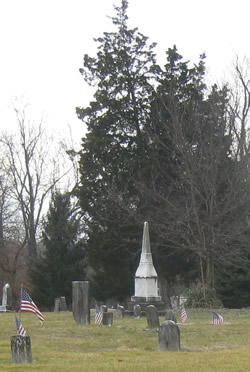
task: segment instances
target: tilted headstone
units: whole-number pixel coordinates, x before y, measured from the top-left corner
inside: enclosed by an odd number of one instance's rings
[[[12,362],[15,363],[32,363],[32,362],[31,341],[29,336],[23,336],[17,335],[11,337],[11,354]]]
[[[104,311],[103,316],[102,324],[108,326],[112,326],[113,322],[113,312],[105,312]]]
[[[172,310],[171,309],[167,309],[169,310],[166,310],[165,316],[165,320],[171,320],[175,322],[176,323],[177,323],[176,316]]]
[[[124,306],[122,306],[118,305],[117,307],[116,314],[117,318],[123,318],[125,314],[125,311]]]
[[[87,281],[73,281],[72,284],[72,308],[73,316],[76,322],[79,323],[90,324],[90,317],[89,296],[89,282]]]
[[[154,305],[150,305],[146,307],[146,312],[148,327],[152,329],[159,329],[159,325],[160,326],[158,313],[156,307]]]
[[[142,312],[141,307],[139,304],[136,304],[133,309],[134,309],[134,317],[139,318],[142,316]]]
[[[178,325],[174,322],[170,320],[165,320],[161,325],[159,329],[158,337],[159,343],[159,349],[162,351],[180,351],[180,333]]]

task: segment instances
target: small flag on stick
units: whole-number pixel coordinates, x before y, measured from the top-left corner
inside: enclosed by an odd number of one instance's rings
[[[31,312],[37,315],[38,318],[43,325],[44,318],[45,319],[43,315],[35,304],[30,296],[26,290],[22,288],[21,293],[21,311],[26,312]]]
[[[184,323],[187,319],[187,314],[185,308],[184,304],[183,306],[182,304],[181,313],[181,322]]]
[[[17,333],[17,334],[22,336],[26,336],[26,331],[22,325],[19,320],[16,316],[15,314],[16,327]]]
[[[213,324],[216,325],[221,325],[225,322],[224,321],[223,317],[216,312],[213,312]]]
[[[100,308],[96,302],[95,307],[95,324],[100,324],[98,325],[102,324],[103,316],[103,314]]]

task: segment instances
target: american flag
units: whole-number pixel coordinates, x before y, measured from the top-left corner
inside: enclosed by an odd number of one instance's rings
[[[35,304],[30,296],[26,290],[22,288],[21,295],[21,311],[26,312],[31,312],[37,315],[37,316],[42,324],[43,324],[44,319],[45,319],[43,315]]]
[[[213,312],[213,324],[216,325],[220,325],[224,323],[224,321],[223,317],[216,312]]]
[[[187,319],[187,314],[185,308],[184,304],[183,306],[182,304],[181,313],[181,321],[182,323],[186,321]]]
[[[26,336],[26,331],[23,327],[19,320],[16,316],[15,314],[16,326],[17,334],[22,336]]]
[[[98,325],[102,324],[103,316],[103,314],[100,308],[96,302],[95,307],[95,324],[100,324]]]

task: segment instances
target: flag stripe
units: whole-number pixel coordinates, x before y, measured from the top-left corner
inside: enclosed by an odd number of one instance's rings
[[[184,322],[187,320],[187,314],[184,306],[183,304],[181,311],[181,321]]]
[[[213,312],[213,324],[216,325],[220,325],[224,323],[224,318],[219,314],[215,312]]]
[[[16,326],[16,327],[18,335],[25,336],[26,336],[26,331],[22,325],[19,320],[16,316],[15,314]]]
[[[37,315],[37,316],[41,323],[43,323],[44,319],[45,319],[43,315],[33,301],[26,290],[22,288],[21,310],[21,311],[26,312],[31,312]]]
[[[103,314],[99,306],[98,305],[97,303],[95,306],[95,324],[100,324],[98,325],[102,324],[103,318]]]

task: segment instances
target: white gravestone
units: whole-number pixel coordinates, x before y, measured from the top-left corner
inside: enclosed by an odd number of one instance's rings
[[[10,290],[10,285],[7,283],[6,283],[3,288],[2,303],[2,305],[0,307],[0,312],[6,312],[7,310],[7,306],[9,305],[8,292],[10,295],[9,288]]]

